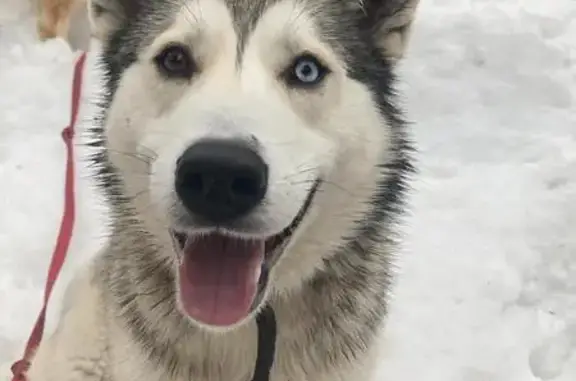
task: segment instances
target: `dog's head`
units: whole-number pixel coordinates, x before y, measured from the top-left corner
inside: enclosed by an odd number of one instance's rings
[[[183,313],[199,324],[212,327],[230,327],[241,323],[254,313],[271,290],[283,291],[300,286],[367,219],[377,199],[397,160],[401,131],[392,99],[392,72],[395,60],[402,56],[416,0],[91,0],[90,13],[95,35],[103,41],[103,61],[107,79],[106,127],[97,131],[106,147],[106,162],[115,181],[106,181],[113,202],[127,200],[149,235],[169,250],[158,250],[159,260],[172,260],[179,307]]]

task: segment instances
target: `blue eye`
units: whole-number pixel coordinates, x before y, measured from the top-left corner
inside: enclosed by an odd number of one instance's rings
[[[320,69],[318,65],[314,61],[310,60],[300,60],[295,64],[294,71],[295,77],[299,80],[304,83],[312,83],[317,81],[320,76]]]
[[[322,82],[329,70],[323,65],[314,56],[307,54],[295,58],[287,74],[287,81],[289,85],[296,87],[308,87],[316,85]]]

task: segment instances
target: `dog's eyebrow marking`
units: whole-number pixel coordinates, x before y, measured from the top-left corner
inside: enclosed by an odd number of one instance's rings
[[[268,8],[282,0],[225,0],[231,13],[238,40],[236,48],[236,66],[239,67],[243,56],[246,44],[257,23]]]

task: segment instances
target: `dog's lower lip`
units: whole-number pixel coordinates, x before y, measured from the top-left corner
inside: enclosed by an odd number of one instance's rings
[[[176,243],[178,248],[181,250],[183,249],[185,245],[187,240],[187,236],[186,233],[183,233],[172,230],[171,234]]]

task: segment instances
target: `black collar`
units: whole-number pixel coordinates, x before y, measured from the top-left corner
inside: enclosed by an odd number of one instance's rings
[[[273,364],[275,354],[276,338],[277,334],[276,329],[276,321],[273,309],[267,304],[257,317],[258,337],[257,357],[252,381],[269,381],[271,369]]]

